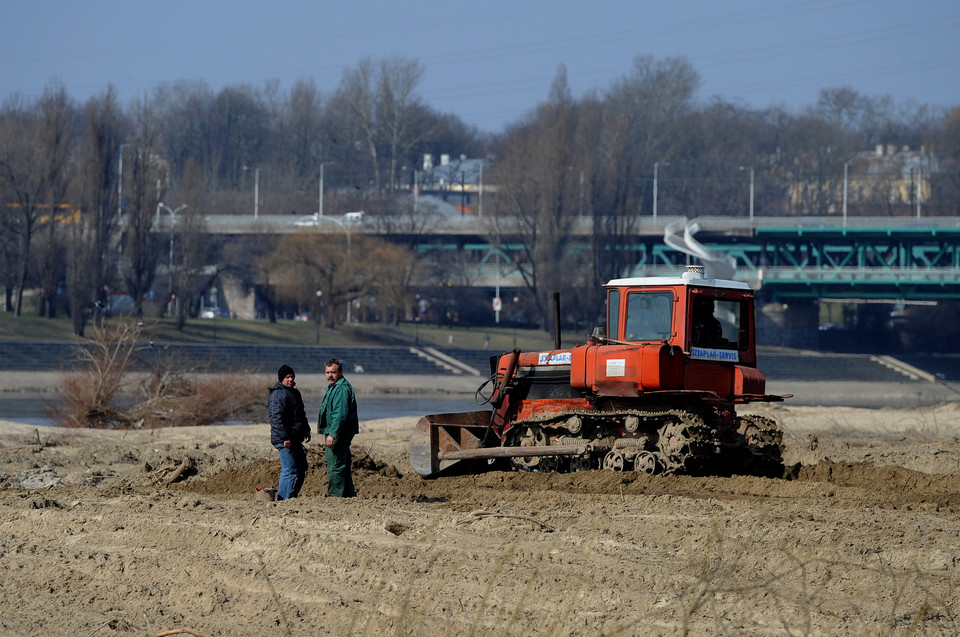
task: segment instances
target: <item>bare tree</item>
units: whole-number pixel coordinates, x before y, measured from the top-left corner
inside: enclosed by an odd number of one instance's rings
[[[5,192],[4,200],[9,204],[3,209],[3,226],[18,239],[18,268],[14,305],[15,316],[21,316],[24,289],[27,284],[34,239],[40,227],[41,217],[46,209],[51,218],[57,198],[65,195],[68,176],[67,164],[72,136],[72,119],[69,113],[70,107],[65,88],[60,83],[53,83],[45,91],[39,103],[33,107],[25,106],[21,100],[10,100],[0,115],[0,182]]]
[[[551,330],[551,299],[555,292],[569,298],[593,278],[589,271],[591,259],[571,252],[573,226],[577,221],[579,201],[579,172],[574,169],[573,146],[577,120],[577,111],[570,95],[565,68],[561,67],[553,83],[548,101],[539,107],[528,123],[512,130],[501,161],[497,165],[494,178],[501,188],[497,199],[495,235],[523,246],[515,264],[532,296],[542,325]]]
[[[363,269],[361,276],[366,285],[365,293],[374,298],[379,311],[381,322],[389,324],[397,324],[408,317],[414,305],[414,288],[421,283],[422,263],[414,249],[377,239],[366,239],[364,243],[364,258],[359,266]]]
[[[65,240],[65,280],[73,332],[78,336],[84,336],[87,318],[86,311],[98,289],[96,285],[100,252],[90,248],[97,245],[96,226],[88,214],[78,222],[70,225]]]
[[[670,57],[658,62],[651,56],[638,56],[634,61],[631,72],[613,83],[604,100],[606,104],[618,116],[626,119],[627,127],[625,132],[634,154],[632,161],[638,162],[638,168],[645,174],[652,169],[654,161],[670,159],[674,147],[678,141],[676,130],[682,116],[693,108],[693,99],[702,81],[698,73],[686,59],[681,57]]]
[[[2,312],[13,312],[13,293],[16,288],[18,265],[18,238],[13,232],[3,231],[0,235],[0,279],[3,289]],[[0,228],[7,228],[10,212],[5,205],[0,211]],[[0,192],[4,191],[0,186]]]
[[[421,128],[417,129],[412,125],[419,114],[420,102],[414,93],[422,78],[424,71],[416,60],[408,60],[398,57],[381,60],[377,97],[377,112],[383,133],[389,164],[387,175],[387,182],[391,190],[395,189],[398,170],[402,160],[428,131]]]
[[[42,153],[36,141],[40,124],[35,109],[29,107],[19,99],[14,99],[5,104],[0,123],[0,185],[4,193],[3,224],[5,236],[16,239],[12,249],[15,272],[12,278],[14,295],[12,307],[15,316],[21,316],[24,289],[27,285],[33,240],[39,223],[40,207],[47,189],[46,175],[42,169]]]
[[[144,98],[136,101],[134,108],[134,134],[131,144],[132,167],[130,180],[125,185],[130,192],[129,201],[121,221],[124,236],[123,245],[125,256],[121,266],[121,274],[127,290],[133,299],[136,313],[141,316],[145,297],[153,283],[160,251],[159,243],[152,231],[163,184],[164,170],[163,160],[155,154],[157,142],[155,124],[149,102]]]
[[[79,225],[79,214],[75,218],[62,215],[56,206],[50,206],[47,213],[41,217],[40,229],[34,242],[35,269],[39,286],[39,294],[37,298],[38,314],[46,318],[53,318],[57,311],[55,305],[61,289],[60,283],[64,282],[66,263],[66,243],[67,225]]]
[[[826,215],[830,207],[835,204],[836,192],[835,186],[838,162],[841,166],[846,154],[836,152],[835,143],[842,132],[816,112],[809,112],[798,117],[786,131],[783,137],[783,146],[791,159],[789,176],[794,184],[795,192],[791,199],[795,214]]]
[[[221,186],[218,178],[224,155],[212,119],[212,113],[215,94],[206,82],[191,82],[182,81],[167,85],[161,85],[156,89],[152,106],[157,122],[165,156],[169,158],[173,173],[179,175],[185,170],[186,162],[191,158],[205,167],[206,188],[215,189]],[[230,188],[236,187],[237,182],[229,183]]]
[[[824,114],[825,118],[839,129],[855,130],[864,109],[865,101],[856,90],[848,86],[828,89],[821,89],[818,94],[817,110]]]
[[[335,103],[333,110],[343,114],[350,131],[356,138],[354,142],[358,150],[362,149],[370,162],[370,169],[376,189],[379,193],[381,181],[378,139],[379,133],[376,114],[375,79],[375,69],[373,61],[369,58],[364,58],[355,68],[345,72],[340,85],[334,97]]]
[[[217,259],[219,244],[208,235],[202,213],[204,209],[203,172],[200,166],[191,160],[187,164],[181,191],[184,195],[186,206],[176,218],[176,227],[171,227],[170,238],[170,286],[171,297],[176,292],[180,302],[175,304],[178,330],[182,330],[188,316],[196,317],[202,296],[206,293],[226,266]]]
[[[649,215],[652,208],[652,179],[655,162],[680,162],[685,136],[682,127],[684,117],[693,110],[693,98],[702,80],[685,58],[668,58],[660,62],[649,56],[637,56],[630,72],[613,83],[601,99],[587,99],[582,103],[577,138],[578,170],[584,173],[584,203],[579,207],[587,210],[592,221],[594,260],[591,294],[592,307],[598,307],[602,302],[601,284],[612,278],[622,276],[637,263],[637,255],[621,248],[630,244],[640,217]]]
[[[283,143],[281,151],[287,171],[299,184],[317,184],[319,167],[323,159],[323,135],[322,126],[323,102],[322,97],[312,80],[302,80],[295,83],[291,90],[279,124]]]
[[[709,105],[683,116],[675,126],[679,143],[669,167],[660,174],[660,213],[692,217],[703,214],[721,214],[746,215],[749,208],[749,173],[745,167],[753,167],[756,175],[756,209],[771,214],[780,214],[787,189],[778,186],[777,180],[770,175],[783,174],[787,167],[777,166],[776,126],[782,123],[777,117],[783,115],[785,121],[793,121],[785,114],[778,112],[767,120],[761,115],[734,104],[714,99]]]
[[[334,98],[333,110],[346,112],[346,123],[356,139],[356,145],[364,151],[370,163],[371,174],[376,192],[383,192],[385,185],[393,189],[403,159],[419,141],[423,132],[411,124],[420,117],[420,103],[414,94],[424,71],[417,61],[395,57],[377,62],[365,57],[355,68],[345,72]],[[387,165],[383,167],[384,155]]]
[[[345,246],[337,235],[302,230],[267,255],[261,267],[268,276],[268,280],[277,291],[279,299],[294,303],[303,308],[312,308],[320,297],[323,307],[323,316],[328,327],[334,328],[342,315],[345,319],[347,304],[360,294],[364,286],[359,270],[353,262],[353,249],[358,255],[365,253],[361,245]]]
[[[209,117],[210,132],[209,141],[214,145],[212,154],[216,161],[210,166],[205,166],[205,170],[213,170],[215,178],[221,183],[237,184],[246,168],[252,168],[262,161],[268,141],[269,121],[269,114],[256,91],[249,86],[223,88],[213,100]]]
[[[47,91],[41,100],[40,107],[43,124],[40,130],[40,142],[45,159],[44,169],[47,173],[48,194],[47,213],[41,218],[47,222],[41,224],[37,255],[38,271],[40,287],[39,313],[51,319],[56,310],[54,305],[64,282],[66,225],[80,224],[79,209],[66,201],[67,190],[73,173],[70,163],[74,151],[76,114],[64,87],[61,85]]]
[[[590,220],[592,233],[592,249],[594,261],[591,271],[592,289],[583,292],[585,305],[596,308],[602,304],[602,284],[623,274],[637,262],[635,257],[622,248],[631,243],[626,239],[634,235],[641,206],[640,193],[636,187],[637,176],[629,143],[629,117],[592,99],[588,99],[581,104],[579,123],[576,137],[577,157],[581,160],[573,165],[578,181],[577,217],[581,220]]]
[[[934,198],[943,214],[960,215],[960,107],[956,107],[944,120],[942,126],[932,143],[933,151],[939,155],[943,163],[942,168],[938,175],[932,176]]]
[[[101,95],[90,98],[85,106],[86,126],[81,146],[78,176],[80,200],[84,213],[81,224],[71,226],[67,247],[66,276],[70,310],[75,334],[83,336],[86,318],[85,310],[95,301],[106,302],[102,295],[104,284],[114,275],[116,266],[115,257],[119,243],[119,195],[120,159],[123,119],[116,91],[111,85]]]

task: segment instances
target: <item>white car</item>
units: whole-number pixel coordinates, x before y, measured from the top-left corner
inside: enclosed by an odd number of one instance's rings
[[[305,226],[316,226],[318,223],[318,219],[317,215],[308,215],[296,221],[294,225],[302,227]]]

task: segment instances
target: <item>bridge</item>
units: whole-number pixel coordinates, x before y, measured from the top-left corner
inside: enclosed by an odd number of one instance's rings
[[[899,301],[935,301],[941,299],[960,299],[960,217],[753,217],[704,216],[695,218],[665,216],[637,219],[629,239],[607,249],[619,249],[633,255],[636,264],[630,276],[674,275],[689,257],[663,241],[669,228],[695,229],[695,239],[704,250],[722,260],[736,260],[732,277],[763,291],[765,300],[779,302],[802,299],[839,299],[852,298]],[[493,219],[468,215],[433,217],[428,227],[408,228],[394,218],[333,216],[313,217],[229,215],[211,215],[204,217],[209,232],[222,235],[287,234],[308,230],[330,234],[343,233],[348,242],[355,235],[381,236],[415,245],[428,259],[441,252],[460,251],[471,270],[465,278],[475,287],[522,287],[522,282],[513,261],[521,246],[513,238],[497,245]],[[571,228],[571,250],[588,250],[593,232],[593,220],[581,216]],[[168,216],[154,231],[164,233],[171,230]]]

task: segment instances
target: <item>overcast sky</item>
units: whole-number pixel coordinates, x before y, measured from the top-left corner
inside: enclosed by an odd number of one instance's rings
[[[575,97],[589,90],[604,90],[628,72],[636,55],[685,56],[703,78],[699,99],[720,98],[757,109],[779,104],[793,111],[814,104],[819,89],[850,86],[864,94],[950,107],[960,105],[960,3],[955,0],[590,0],[371,1],[137,0],[6,0],[0,48],[0,101],[15,93],[38,97],[53,78],[63,81],[71,97],[82,101],[114,84],[123,102],[175,80],[205,80],[214,88],[245,83],[257,86],[274,79],[285,89],[299,78],[312,78],[325,95],[336,89],[344,70],[365,57],[376,59],[395,55],[419,60],[425,71],[419,94],[428,105],[486,131],[499,132],[545,99],[559,64],[565,64]]]

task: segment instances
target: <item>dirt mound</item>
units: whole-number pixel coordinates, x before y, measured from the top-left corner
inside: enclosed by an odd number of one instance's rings
[[[870,463],[837,463],[826,461],[798,469],[798,481],[808,481],[856,489],[870,497],[872,506],[893,507],[920,504],[948,507],[960,505],[960,474],[928,474],[900,467],[887,465],[878,466]]]
[[[765,498],[798,499],[821,497],[827,503],[848,507],[851,499],[875,507],[895,509],[908,506],[957,507],[960,503],[960,474],[933,475],[893,466],[879,466],[868,463],[838,463],[827,461],[792,468],[792,475],[779,479],[744,476],[723,477],[655,476],[633,472],[589,471],[563,474],[516,471],[494,471],[426,480],[409,471],[404,474],[394,465],[380,461],[367,454],[362,454],[355,459],[354,476],[358,489],[365,498],[444,502],[472,506],[495,491],[498,502],[536,503],[539,498],[563,495],[577,497],[597,495],[618,496],[664,496],[731,501]],[[259,487],[275,485],[278,473],[278,462],[262,457],[247,465],[228,468],[203,479],[184,483],[179,489],[201,494],[247,498]],[[305,498],[325,494],[326,479],[322,462],[317,454],[312,460],[301,496]]]
[[[257,488],[275,487],[279,477],[279,461],[274,458],[258,458],[247,464],[232,466],[216,471],[207,477],[178,485],[179,489],[201,494],[246,498],[255,492]],[[371,497],[375,497],[377,477],[400,478],[401,474],[396,466],[377,460],[361,450],[353,459],[354,477],[358,484],[368,484],[372,490]],[[301,493],[302,497],[322,495],[326,492],[326,477],[322,454],[312,449],[308,453],[308,470],[303,489]]]

